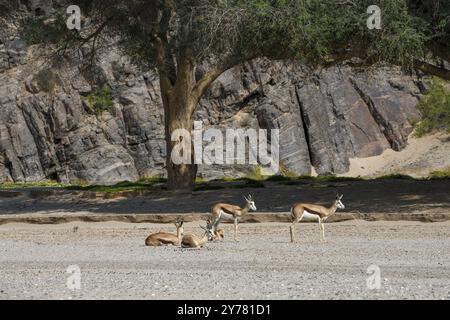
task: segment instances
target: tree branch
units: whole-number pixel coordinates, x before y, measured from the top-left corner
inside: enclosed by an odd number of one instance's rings
[[[190,86],[193,80],[193,74],[194,64],[191,50],[188,48],[182,48],[179,53],[177,57],[177,74],[176,85],[179,86],[186,86],[184,85]]]
[[[114,17],[113,16],[109,16],[98,28],[96,28],[94,32],[85,38],[81,38],[82,41],[78,47],[81,48],[91,40],[93,39],[96,40],[96,39],[107,26],[109,22],[113,20]]]
[[[152,44],[156,51],[156,59],[157,61],[160,80],[161,85],[163,90],[171,90],[173,86],[171,80],[170,82],[170,77],[169,73],[167,69],[166,61],[165,56],[166,58],[166,52],[164,44],[160,37],[155,34],[151,34],[151,40]]]
[[[228,70],[239,64],[253,59],[257,57],[257,55],[240,60],[230,59],[225,62],[218,64],[212,68],[197,82],[192,91],[192,95],[194,99],[198,102],[213,82],[222,74]]]

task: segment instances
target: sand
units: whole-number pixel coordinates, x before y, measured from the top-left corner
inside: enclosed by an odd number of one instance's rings
[[[144,240],[149,233],[161,230],[174,231],[171,225],[154,224],[98,223],[75,223],[52,225],[7,224],[0,227],[0,299],[242,299],[450,299],[450,223],[384,222],[350,221],[326,225],[327,244],[319,242],[319,230],[316,224],[304,223],[298,227],[299,243],[291,244],[289,240],[288,224],[278,223],[244,224],[240,226],[241,242],[231,241],[232,225],[224,225],[226,233],[225,242],[209,243],[201,250],[183,249],[176,247],[145,248]],[[67,286],[67,268],[74,265],[80,267],[80,290],[70,290]],[[380,271],[380,289],[367,286],[370,267]],[[198,223],[187,223],[184,231],[199,233]]]
[[[433,171],[450,168],[450,136],[441,134],[436,134],[418,138],[410,136],[408,140],[408,144],[404,150],[397,152],[391,149],[386,150],[382,155],[366,158],[355,158],[350,160],[350,170],[346,173],[340,175],[355,177],[359,176],[366,177],[373,177],[391,174],[401,174],[410,175],[414,177],[426,177]]]

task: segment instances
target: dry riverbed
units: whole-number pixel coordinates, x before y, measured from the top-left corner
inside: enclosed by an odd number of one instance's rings
[[[171,224],[134,224],[110,222],[49,225],[8,224],[0,226],[0,299],[129,299],[349,299],[392,299],[396,298],[415,299],[450,299],[450,222],[429,223],[411,222],[384,222],[349,221],[326,224],[327,243],[319,243],[319,230],[316,224],[301,224],[298,228],[299,243],[289,244],[288,223],[241,224],[241,241],[237,243],[231,240],[232,225],[224,225],[227,239],[220,243],[210,243],[202,250],[182,249],[174,247],[149,248],[144,246],[144,239],[150,232],[162,230],[173,231]],[[68,277],[67,268],[72,265],[79,266],[81,273],[81,290],[71,291],[66,284]],[[369,290],[367,285],[368,267],[373,265],[380,268],[381,289]],[[187,223],[184,231],[200,233],[199,223]]]

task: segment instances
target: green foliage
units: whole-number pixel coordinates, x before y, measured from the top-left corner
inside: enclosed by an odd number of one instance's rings
[[[425,54],[425,45],[426,37],[424,33],[427,25],[425,21],[413,16],[409,13],[406,1],[390,0],[383,0],[378,4],[382,11],[382,28],[373,39],[373,42],[368,49],[369,54],[376,57],[378,61],[385,61],[400,64],[406,67],[412,67],[414,58],[422,58]]]
[[[93,91],[92,93],[87,96],[87,101],[91,108],[92,107],[97,115],[101,115],[104,111],[112,112],[113,103],[113,99],[111,93],[111,89],[106,85],[105,85],[101,88],[99,88]]]
[[[448,83],[438,78],[434,77],[429,84],[429,89],[426,94],[422,98],[418,106],[418,107],[422,115],[422,120],[415,125],[415,135],[419,137],[434,131],[442,131],[450,133],[450,91],[448,88]]]
[[[410,12],[424,21],[426,26],[423,31],[428,41],[434,43],[436,46],[430,46],[432,49],[440,46],[449,49],[450,39],[450,1],[444,0],[430,0],[426,1],[420,0],[409,0],[407,1]]]
[[[298,175],[287,168],[285,164],[284,163],[280,161],[279,165],[280,169],[280,175],[289,178],[294,178],[298,177]]]
[[[201,177],[196,177],[195,182],[197,184],[199,184],[207,182],[207,180],[205,178]]]
[[[326,63],[334,59],[335,54],[344,52],[350,56],[410,64],[413,58],[423,54],[424,43],[435,32],[439,31],[447,36],[448,16],[443,16],[436,22],[426,15],[420,13],[421,7],[417,8],[408,0],[360,0],[352,1],[318,0],[186,0],[163,1],[121,0],[112,2],[102,1],[71,0],[66,3],[79,5],[84,15],[90,18],[91,32],[104,25],[102,31],[116,37],[123,48],[133,61],[148,67],[158,61],[158,44],[164,47],[165,56],[160,56],[167,64],[158,64],[158,68],[164,68],[170,73],[175,66],[172,59],[180,53],[191,52],[193,61],[201,63],[206,60],[225,61],[237,64],[251,57],[262,56],[273,58],[293,58],[314,63]],[[64,27],[64,15],[58,12],[54,23],[46,25],[43,17],[24,23],[23,33],[31,43],[46,42],[70,43],[70,38],[81,40],[79,34]],[[377,4],[382,9],[382,30],[368,30],[366,23],[368,17],[367,6]],[[91,41],[100,40],[94,37]]]
[[[113,194],[117,193],[128,192],[132,192],[147,191],[151,189],[156,187],[157,185],[166,181],[164,178],[155,177],[153,178],[148,178],[142,179],[136,182],[131,182],[127,181],[121,182],[111,186],[95,185],[74,185],[66,187],[68,190],[79,191],[87,191],[105,193]]]
[[[53,17],[27,17],[23,19],[20,24],[21,27],[19,31],[22,39],[26,41],[28,45],[43,44],[52,44],[59,48],[66,47],[70,47],[78,37],[77,32],[68,30],[66,23],[66,16],[64,15],[64,11],[57,11]]]
[[[90,185],[82,180],[70,185],[63,184],[53,181],[49,181],[22,183],[4,183],[0,184],[0,190],[40,188],[63,188],[73,191],[86,191],[110,194],[124,193],[129,192],[142,192],[154,190],[166,190],[164,185],[167,181],[167,178],[157,177],[148,177],[135,182],[124,181],[111,186],[95,185]],[[271,182],[283,185],[302,185],[306,184],[312,187],[329,187],[330,185],[322,183],[328,182],[377,181],[401,179],[402,180],[421,181],[431,179],[450,179],[450,167],[435,171],[430,173],[429,177],[423,178],[414,178],[408,175],[396,174],[385,175],[374,179],[366,179],[354,177],[318,176],[319,177],[304,176],[292,178],[281,176],[272,176],[264,181]],[[246,178],[227,178],[211,182],[203,181],[195,186],[194,191],[202,191],[230,189],[265,188],[266,186],[263,181],[259,181]]]
[[[37,85],[42,91],[47,92],[52,92],[56,85],[57,85],[61,82],[58,76],[53,72],[49,69],[45,69],[40,71],[35,75],[34,80],[36,81]]]
[[[261,166],[257,165],[250,170],[249,171],[245,177],[245,179],[256,181],[260,181],[265,180],[266,177],[262,175],[261,170]]]
[[[237,179],[233,177],[221,177],[223,178],[217,179],[217,181],[228,182],[232,182],[237,181]]]
[[[1,183],[0,185],[0,189],[6,190],[11,189],[21,189],[40,188],[46,188],[44,187],[50,188],[48,187],[57,188],[66,187],[66,185],[59,183],[55,181],[42,181],[38,182],[17,182]]]

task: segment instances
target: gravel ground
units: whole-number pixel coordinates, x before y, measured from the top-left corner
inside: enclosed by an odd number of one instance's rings
[[[316,224],[304,223],[298,227],[299,243],[289,244],[288,224],[275,223],[245,224],[240,225],[241,242],[236,243],[231,240],[232,225],[223,225],[226,232],[225,242],[211,243],[201,250],[172,247],[149,248],[143,245],[145,237],[152,231],[173,230],[172,225],[152,224],[99,223],[72,223],[60,225],[41,225],[9,224],[0,226],[0,299],[324,299],[450,299],[450,223],[382,222],[351,221],[326,225],[327,243],[319,243],[319,231]],[[67,288],[66,282],[70,274],[65,272],[70,265],[78,265],[81,271],[81,289],[73,291]],[[381,268],[380,289],[369,290],[367,284],[367,268],[373,264]],[[197,224],[190,223],[185,226],[185,232],[201,232]]]

